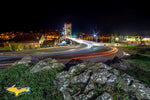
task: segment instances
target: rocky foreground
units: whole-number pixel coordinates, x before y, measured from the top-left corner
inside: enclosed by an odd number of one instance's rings
[[[150,89],[147,84],[145,84],[122,72],[105,64],[100,62],[98,63],[86,62],[84,62],[79,64],[69,67],[71,68],[67,68],[67,70],[62,70],[62,72],[57,74],[53,83],[58,87],[58,92],[59,90],[63,94],[64,100],[150,100]],[[59,63],[55,60],[50,58],[40,61],[39,62],[37,58],[30,57],[32,56],[29,56],[25,57],[21,60],[15,63],[16,64],[21,64],[25,63],[28,67],[31,64],[35,64],[33,68],[31,69],[30,73],[33,74],[43,70],[48,70],[52,68],[55,68],[63,66],[66,69],[64,64],[60,63]]]

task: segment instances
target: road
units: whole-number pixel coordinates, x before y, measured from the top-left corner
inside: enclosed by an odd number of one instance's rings
[[[79,43],[81,43],[81,45],[70,48],[64,49],[57,48],[53,48],[48,50],[35,51],[21,52],[16,52],[0,53],[0,69],[3,69],[8,67],[12,65],[15,61],[19,60],[23,57],[27,55],[31,55],[38,58],[43,59],[50,57],[58,60],[58,61],[63,63],[66,64],[69,60],[74,59],[81,59],[85,61],[99,62],[99,61],[103,62],[114,58],[116,56],[122,56],[122,53],[118,51],[118,49],[114,47],[104,46],[103,45],[103,44],[93,42],[89,41],[82,40],[73,38],[68,38]]]

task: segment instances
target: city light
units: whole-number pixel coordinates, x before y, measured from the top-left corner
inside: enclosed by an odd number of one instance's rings
[[[120,39],[117,37],[116,40],[117,41]]]
[[[62,44],[66,44],[66,41],[62,41]]]
[[[143,38],[142,41],[150,41],[150,38]]]
[[[135,41],[135,38],[127,38],[127,41]]]

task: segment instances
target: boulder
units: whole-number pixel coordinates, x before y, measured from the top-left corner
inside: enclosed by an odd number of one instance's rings
[[[130,93],[131,92],[135,95],[138,100],[150,100],[150,88],[145,86],[148,86],[146,84],[142,84],[140,81],[136,80],[132,77],[126,74],[122,74],[124,75],[120,75],[122,76],[118,78],[119,84],[120,84],[122,89],[127,92]]]
[[[113,74],[119,76],[120,74],[119,70],[115,69],[112,70]]]
[[[87,68],[88,67],[84,64],[79,64],[75,66],[73,66],[71,67],[68,72],[72,75],[78,74],[84,72]]]
[[[84,92],[87,92],[93,89],[94,89],[95,85],[94,87],[94,82],[90,81],[89,83],[85,88]]]
[[[71,100],[71,96],[69,92],[65,91],[63,92],[64,100]]]
[[[48,59],[43,60],[37,63],[30,71],[30,73],[35,73],[39,72],[43,70],[48,70],[53,68],[64,67],[66,66],[62,63],[58,63],[55,59],[48,58]]]
[[[16,61],[13,65],[22,64],[26,64],[26,66],[31,66],[37,64],[40,60],[38,58],[31,56],[28,55],[28,56],[23,57],[20,61]]]
[[[109,66],[116,69],[127,70],[129,67],[130,69],[130,63],[129,62],[125,60],[122,60],[118,63],[110,63]]]
[[[81,83],[87,83],[90,77],[90,75],[91,71],[87,71],[89,72],[85,72],[77,76],[72,77],[71,82],[72,84]]]
[[[83,63],[83,60],[77,59],[73,59],[71,60],[67,63],[65,69],[64,67],[64,71],[68,71],[72,65],[73,66],[74,66],[78,64]]]
[[[105,64],[110,65],[112,64],[121,62],[121,58],[120,60],[116,55],[112,60],[109,60],[105,62]]]
[[[94,96],[94,92],[92,91],[91,91],[87,94],[81,94],[78,96],[73,98],[76,100],[88,100]]]
[[[76,66],[72,66],[68,71],[62,71],[62,72],[57,74],[55,78],[55,84],[62,93],[62,94],[66,93],[64,99],[69,98],[69,99],[80,100],[113,100],[113,98],[117,98],[119,100],[124,100],[125,98],[133,100],[149,100],[150,98],[150,88],[146,85],[130,76],[131,75],[125,74],[123,73],[118,70],[107,65],[102,63],[95,63],[86,62],[78,64]],[[117,97],[118,93],[120,97]],[[124,94],[128,96],[126,96],[122,95]],[[116,95],[115,97],[113,96]]]
[[[104,93],[96,98],[96,100],[113,100],[112,96],[108,93],[106,92],[104,92]]]

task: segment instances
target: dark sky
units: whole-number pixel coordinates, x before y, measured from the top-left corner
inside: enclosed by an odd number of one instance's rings
[[[63,26],[64,22],[72,22],[73,28],[73,32],[91,32],[94,28],[96,24],[97,26],[97,30],[103,32],[142,32],[144,31],[149,32],[150,28],[150,11],[149,2],[144,2],[143,0],[138,2],[137,0],[135,2],[131,0],[130,1],[126,0],[101,0],[97,1],[87,0],[83,2],[84,1],[74,1],[70,0],[70,2],[65,2],[65,0],[61,1],[57,0],[58,1],[48,1],[46,2],[42,1],[30,2],[25,2],[21,1],[16,3],[13,1],[14,2],[9,2],[1,3],[0,8],[0,32],[7,31],[25,31],[39,29],[50,29],[59,28],[59,29]]]

